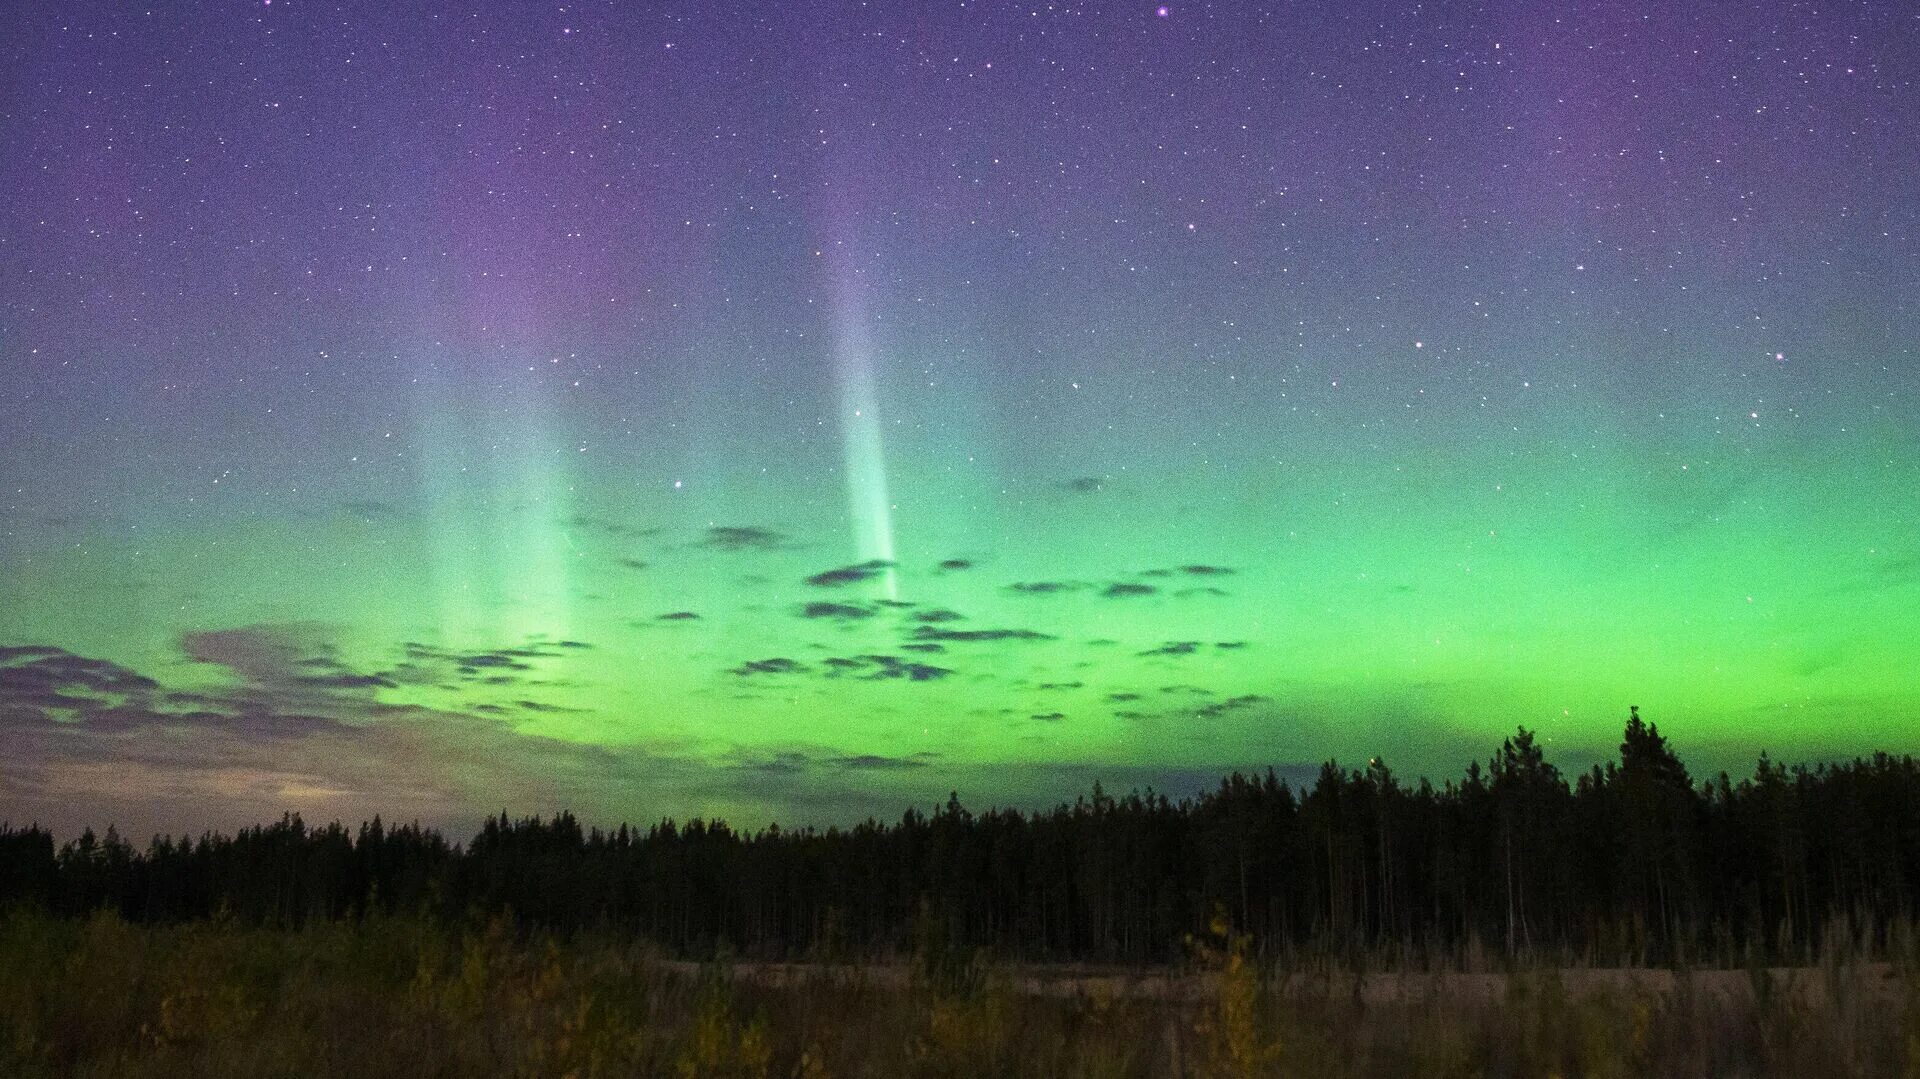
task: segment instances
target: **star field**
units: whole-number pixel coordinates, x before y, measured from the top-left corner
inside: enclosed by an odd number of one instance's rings
[[[1447,772],[1524,723],[1567,765],[1607,752],[1630,702],[1659,717],[1700,767],[1899,748],[1913,741],[1920,609],[1920,15],[1888,4],[1239,4],[395,5],[277,0],[176,10],[17,5],[0,18],[0,568],[0,816],[197,829],[295,810],[471,822],[509,800],[617,815],[723,813],[742,821],[849,820],[958,788],[980,801],[1046,802],[1083,780],[1180,788],[1228,768],[1387,756],[1401,773]]]

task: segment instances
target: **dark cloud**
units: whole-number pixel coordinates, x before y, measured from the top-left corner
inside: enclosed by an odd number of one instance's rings
[[[247,737],[278,739],[348,728],[335,718],[292,710],[292,702],[251,686],[234,691],[202,693],[164,692],[155,680],[108,661],[85,657],[51,646],[12,646],[0,652],[0,726],[20,731],[55,729],[76,734],[118,735],[145,728],[216,729]],[[286,684],[320,700],[327,689],[360,689],[365,676],[341,672],[322,675],[287,675]]]
[[[1029,717],[1033,720],[1052,723],[1053,722],[1058,722],[1066,718],[1065,714],[1058,711],[1039,714],[1034,714]]]
[[[540,713],[573,713],[583,711],[582,709],[572,708],[526,699],[520,699],[513,702],[516,707],[525,711]]]
[[[11,654],[3,660],[9,665],[0,668],[0,694],[45,692],[52,693],[123,695],[148,693],[159,688],[156,682],[132,670],[107,661],[87,658],[57,648],[45,649],[34,646],[16,646],[6,650]]]
[[[730,673],[740,676],[746,676],[766,674],[786,674],[803,673],[809,668],[797,661],[787,657],[774,657],[767,659],[748,661],[738,667],[730,669]]]
[[[1084,588],[1083,584],[1074,582],[1039,581],[1037,582],[1018,582],[1007,585],[1005,589],[1016,594],[1035,595],[1048,595],[1074,591]]]
[[[923,653],[938,653],[946,651],[945,646],[941,644],[928,642],[913,642],[900,645],[901,649]]]
[[[1106,699],[1113,702],[1125,702],[1136,701],[1140,699],[1140,694],[1131,692],[1116,692],[1107,694]]]
[[[1061,487],[1076,493],[1088,494],[1100,492],[1104,489],[1104,480],[1097,477],[1075,477],[1062,482]]]
[[[883,770],[914,769],[926,767],[936,755],[927,753],[922,753],[906,757],[893,757],[870,754],[864,754],[831,758],[829,762],[846,768],[860,770]]]
[[[787,537],[776,531],[756,526],[716,526],[708,529],[700,542],[701,546],[724,551],[743,551],[748,550],[769,551],[783,549],[787,544]]]
[[[1036,684],[1035,689],[1045,691],[1061,691],[1079,689],[1084,687],[1084,683],[1080,681],[1070,681],[1066,682],[1047,682]]]
[[[948,630],[924,625],[916,628],[913,633],[914,639],[921,641],[954,642],[1022,641],[1038,641],[1055,639],[1052,635],[1029,629]]]
[[[1176,641],[1167,643],[1159,647],[1139,652],[1139,656],[1181,656],[1193,654],[1200,647],[1200,642],[1192,641]]]
[[[678,610],[657,615],[657,621],[686,621],[697,620],[702,617],[697,613],[687,610]]]
[[[915,682],[935,681],[955,673],[951,669],[907,661],[892,655],[862,655],[853,657],[832,657],[822,662],[830,668],[828,678],[860,671],[859,676],[867,680],[889,680],[902,679]]]
[[[871,579],[896,565],[889,561],[876,559],[855,565],[846,566],[824,571],[806,578],[807,584],[819,587],[837,587]]]
[[[1214,643],[1214,648],[1222,650],[1239,650],[1244,649],[1248,646],[1248,642],[1241,640],[1234,641],[1219,641]]]
[[[261,686],[283,686],[296,683],[300,675],[302,659],[329,653],[328,632],[324,627],[309,623],[265,624],[183,633],[180,646],[189,659],[224,667],[250,684]]]
[[[1232,594],[1227,591],[1216,586],[1202,586],[1177,590],[1175,596],[1182,598],[1201,596],[1226,597]]]
[[[957,612],[943,608],[934,608],[917,612],[910,617],[914,620],[925,623],[943,623],[964,620],[964,616]]]
[[[1102,591],[1101,596],[1108,598],[1119,598],[1152,595],[1159,591],[1154,586],[1127,582],[1114,582]]]
[[[379,674],[404,684],[422,685],[443,683],[449,679],[490,684],[507,684],[515,679],[506,672],[528,672],[537,670],[539,665],[531,661],[557,659],[570,653],[593,649],[592,643],[575,640],[550,641],[534,639],[520,645],[476,651],[454,651],[415,641],[405,642],[402,646],[407,663]]]
[[[459,658],[458,667],[464,672],[471,673],[484,668],[500,668],[520,670],[532,670],[533,665],[506,652],[468,654]]]
[[[863,605],[822,601],[806,603],[801,610],[801,616],[810,619],[826,619],[840,621],[847,621],[871,618],[874,613],[872,609]]]
[[[398,683],[382,675],[359,674],[342,672],[325,675],[300,677],[297,681],[303,685],[327,688],[353,689],[358,688],[397,688]]]
[[[650,564],[646,561],[634,558],[627,557],[623,557],[616,560],[617,564],[624,568],[637,571],[648,569]]]
[[[631,813],[630,792],[645,788],[664,805],[686,804],[729,786],[728,769],[712,761],[635,746],[596,746],[524,732],[519,725],[557,708],[543,701],[490,701],[450,710],[379,702],[380,687],[336,677],[362,675],[335,659],[327,640],[294,627],[278,637],[266,626],[235,635],[196,637],[194,651],[203,662],[233,661],[234,686],[186,689],[163,686],[136,671],[46,645],[0,645],[0,670],[16,672],[0,680],[0,787],[9,806],[77,832],[80,824],[114,820],[131,835],[181,826],[231,828],[292,809],[318,819],[386,814],[422,819],[453,831],[472,828],[488,806],[570,804],[608,816]],[[406,664],[409,685],[430,673],[444,680],[458,655],[415,641]],[[835,769],[870,793],[875,775]],[[45,706],[49,697],[68,698],[58,710]]]
[[[57,647],[37,645],[28,645],[24,646],[0,646],[0,665],[16,659],[49,656],[71,655],[63,649]]]
[[[811,759],[804,753],[788,751],[777,753],[767,760],[742,766],[750,770],[763,773],[785,775],[799,774],[806,771],[812,763]]]
[[[1268,697],[1250,694],[1232,697],[1206,705],[1196,711],[1196,715],[1203,718],[1216,718],[1224,714],[1268,701]]]
[[[635,527],[618,522],[583,514],[575,514],[562,520],[563,525],[576,529],[598,532],[609,536],[627,539],[647,538],[659,534],[660,529],[652,527]]]
[[[971,560],[958,558],[944,559],[938,564],[938,568],[944,571],[960,571],[972,568],[975,564]]]
[[[1212,577],[1229,576],[1235,574],[1235,569],[1209,564],[1186,564],[1173,569],[1165,569],[1159,568],[1142,571],[1139,575],[1145,577],[1164,578],[1173,576],[1177,573],[1191,576]]]

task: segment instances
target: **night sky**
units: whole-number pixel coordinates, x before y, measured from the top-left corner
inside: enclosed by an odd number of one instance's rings
[[[467,829],[485,812],[572,809],[595,821],[719,814],[745,825],[843,822],[943,800],[1040,806],[1102,783],[1190,793],[1232,767],[1310,775],[1325,758],[1448,777],[1524,723],[1569,770],[1610,753],[1631,704],[1664,727],[1697,771],[1915,747],[1920,703],[1920,13],[1897,2],[1111,4],[271,4],[5,4],[0,27],[0,818],[178,832],[279,817],[403,818]]]

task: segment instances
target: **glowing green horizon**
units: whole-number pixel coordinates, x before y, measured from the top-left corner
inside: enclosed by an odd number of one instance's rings
[[[71,542],[26,553],[0,595],[10,641],[48,643],[151,676],[169,690],[274,694],[300,661],[368,680],[322,708],[353,723],[401,723],[407,710],[485,717],[518,737],[765,773],[870,763],[860,797],[813,811],[832,819],[876,800],[923,801],[952,784],[978,789],[982,800],[1051,800],[1106,768],[1122,778],[1383,757],[1405,775],[1451,776],[1519,724],[1538,730],[1569,769],[1609,755],[1630,702],[1664,725],[1697,768],[1745,770],[1762,749],[1789,760],[1901,748],[1919,695],[1908,659],[1920,629],[1920,575],[1909,508],[1838,463],[1778,449],[1767,464],[1674,461],[1629,445],[1595,448],[1585,472],[1484,451],[1482,461],[1409,443],[1388,456],[1311,469],[1243,460],[1217,476],[1135,468],[1092,476],[999,475],[1006,494],[979,496],[985,476],[949,467],[924,444],[895,455],[897,565],[884,574],[854,544],[831,467],[808,487],[786,477],[717,491],[684,479],[627,491],[565,454],[526,453],[479,480],[454,478],[425,451],[413,500],[328,507],[300,516],[230,513],[78,531]],[[722,812],[751,821],[796,813],[791,793],[676,784],[672,793],[554,789],[619,812]],[[239,630],[258,657],[189,659],[192,635]],[[526,647],[525,667],[458,672],[455,656]],[[1043,774],[1058,761],[1072,780],[1023,794],[1006,776]]]

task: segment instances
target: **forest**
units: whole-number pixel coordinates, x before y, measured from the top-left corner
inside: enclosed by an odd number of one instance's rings
[[[1920,871],[1920,767],[1910,755],[1787,767],[1761,756],[1751,777],[1696,779],[1663,734],[1632,711],[1615,759],[1570,778],[1545,758],[1538,738],[1523,727],[1455,781],[1404,783],[1378,758],[1355,770],[1328,761],[1310,786],[1233,773],[1207,794],[1175,800],[1150,790],[1115,796],[1099,788],[1047,811],[969,810],[955,794],[937,809],[849,827],[736,830],[715,819],[589,829],[572,815],[491,819],[464,845],[417,824],[310,825],[294,815],[229,836],[155,837],[142,851],[111,829],[61,843],[36,824],[0,826],[0,904],[62,918],[108,911],[131,923],[164,924],[223,918],[258,927],[290,927],[392,914],[470,925],[499,920],[547,933],[620,932],[674,957],[862,961],[905,955],[985,956],[999,961],[1149,964],[1176,961],[1223,916],[1259,955],[1422,957],[1493,953],[1531,962],[1642,966],[1702,962],[1803,963],[1818,955],[1831,926],[1841,926],[1867,948],[1913,916]]]

